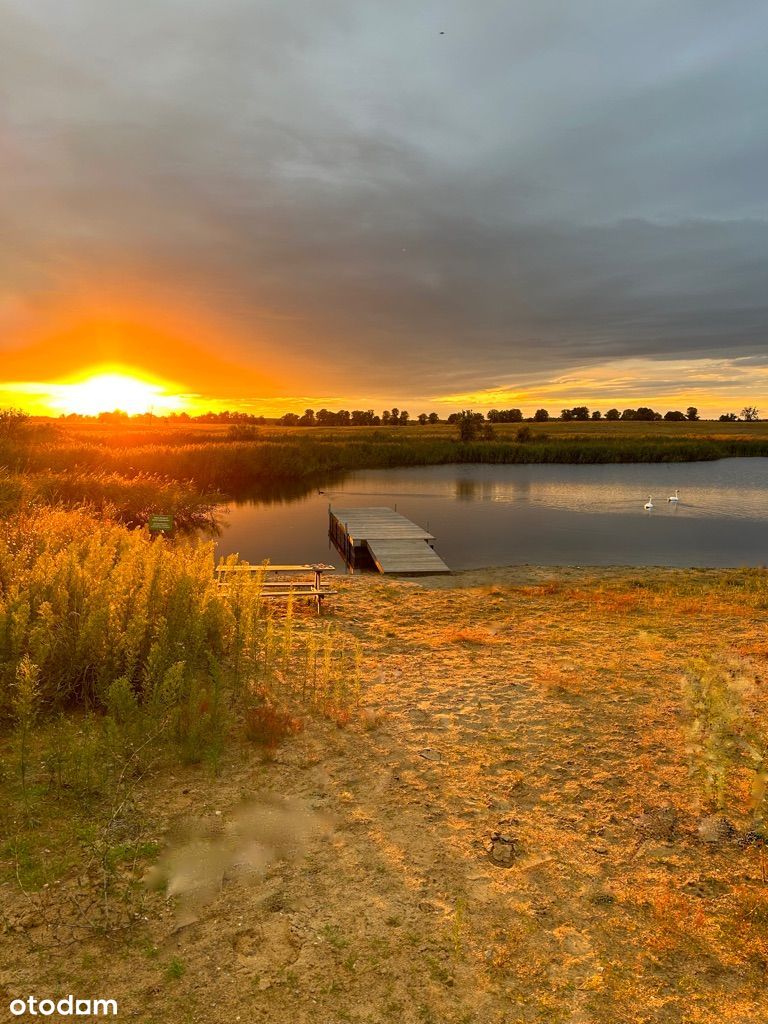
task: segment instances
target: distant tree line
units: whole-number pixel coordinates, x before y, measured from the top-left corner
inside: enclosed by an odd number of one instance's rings
[[[94,417],[74,413],[60,416],[63,421],[95,420],[102,422],[154,423],[158,422],[227,424],[240,426],[262,425],[272,421],[284,426],[322,427],[343,426],[406,426],[413,423],[421,425],[441,423],[456,424],[466,420],[478,423],[497,424],[531,422],[546,422],[557,419],[564,421],[698,421],[700,417],[697,407],[690,406],[685,410],[669,410],[663,414],[649,407],[627,408],[623,410],[612,408],[603,413],[599,410],[590,410],[586,405],[563,409],[557,417],[544,408],[537,409],[532,416],[525,417],[521,409],[492,409],[486,414],[464,410],[449,414],[443,422],[437,412],[421,413],[413,419],[408,411],[393,407],[378,414],[371,410],[344,410],[332,411],[324,408],[316,411],[307,408],[303,414],[287,413],[276,420],[257,415],[229,410],[192,415],[186,412],[175,412],[158,416],[151,413],[129,415],[122,411],[103,412]],[[754,406],[745,406],[739,414],[730,411],[719,416],[721,422],[755,422],[759,420],[759,410]],[[0,434],[5,427],[0,421]]]
[[[690,406],[684,410],[669,410],[663,414],[649,407],[627,408],[623,410],[612,408],[603,413],[599,410],[590,410],[586,405],[562,409],[559,416],[553,416],[547,409],[538,408],[531,417],[525,417],[520,408],[502,409],[491,409],[487,414],[465,410],[449,414],[445,420],[450,426],[468,420],[478,423],[497,424],[531,422],[546,422],[556,419],[563,421],[596,421],[604,419],[608,421],[696,421],[700,420],[698,408]],[[336,413],[323,408],[316,413],[309,408],[302,415],[287,413],[277,421],[283,426],[401,426],[416,422],[422,425],[442,422],[437,413],[422,413],[413,419],[408,412],[395,407],[378,415],[371,410],[341,410]],[[750,406],[742,409],[741,414],[729,413],[719,416],[720,421],[758,421],[758,408]]]
[[[371,410],[340,410],[335,412],[325,409],[317,411],[308,408],[303,415],[287,413],[278,420],[279,424],[287,426],[398,426],[405,426],[413,421],[408,411],[395,408],[384,410],[380,415]],[[436,412],[418,414],[416,420],[420,425],[440,423],[440,419]]]
[[[60,414],[59,419],[65,421],[94,421],[110,423],[129,421],[133,424],[153,424],[157,422],[184,423],[212,423],[264,425],[268,419],[262,415],[257,415],[235,411],[207,412],[203,414],[193,415],[186,412],[175,412],[159,414],[148,413],[129,414],[122,410],[118,409],[111,411],[105,411],[92,416],[78,413]]]

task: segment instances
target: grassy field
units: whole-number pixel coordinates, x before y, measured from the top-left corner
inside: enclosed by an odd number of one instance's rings
[[[563,421],[554,419],[547,422],[503,423],[493,425],[500,439],[513,440],[521,426],[528,426],[536,438],[545,435],[555,438],[607,438],[622,439],[640,437],[654,439],[681,439],[768,440],[768,419],[754,422],[686,421]],[[164,443],[177,444],[229,441],[229,427],[225,424],[174,423],[160,420],[153,426],[96,421],[64,422],[41,418],[32,419],[32,425],[50,432],[51,437],[62,436],[74,441],[104,444],[113,447],[138,447]],[[430,439],[447,440],[456,436],[455,426],[444,423],[420,425],[414,423],[401,427],[378,426],[366,427],[288,427],[267,424],[256,427],[258,438],[280,441],[307,437],[329,441],[349,439],[362,440],[402,436],[408,439]]]
[[[420,584],[359,577],[344,579],[329,619],[296,616],[291,628],[319,651],[330,624],[340,643],[359,645],[362,704],[353,714],[334,720],[297,705],[298,730],[269,756],[234,725],[217,758],[159,760],[131,779],[129,798],[83,792],[50,781],[51,718],[30,740],[25,801],[19,779],[19,729],[3,739],[3,927],[0,939],[0,986],[8,993],[96,992],[119,999],[121,1015],[166,1024],[228,1020],[290,1022],[299,1020],[599,1024],[760,1020],[768,1008],[768,884],[761,830],[768,611],[768,578],[763,571],[713,572],[615,569],[598,572],[567,570],[486,570]]]
[[[205,504],[214,505],[216,491],[231,495],[292,489],[298,492],[357,469],[453,463],[591,463],[696,461],[735,456],[768,456],[768,423],[652,423],[599,421],[583,423],[563,422],[523,425],[499,425],[495,439],[463,443],[456,439],[456,428],[447,425],[398,427],[318,428],[259,427],[249,440],[233,440],[227,427],[158,424],[150,429],[120,425],[39,423],[13,441],[0,441],[0,468],[4,466],[8,475],[36,480],[34,491],[64,494],[69,505],[77,502],[78,496],[99,506],[106,488],[98,482],[107,478],[114,493],[124,479],[118,502],[122,521],[133,525],[145,522],[148,511],[135,481],[151,479],[182,482],[190,495],[189,509],[176,494],[179,519],[193,526],[206,518]]]

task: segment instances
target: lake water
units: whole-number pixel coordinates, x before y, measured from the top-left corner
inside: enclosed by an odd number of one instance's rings
[[[657,565],[681,567],[728,567],[768,565],[768,458],[748,458],[696,463],[620,465],[452,465],[361,471],[298,498],[242,501],[229,506],[217,547],[219,554],[237,553],[252,562],[295,563],[326,561],[343,568],[344,562],[328,540],[328,503],[341,507],[387,505],[427,529],[436,537],[435,549],[453,570],[517,564],[560,565]],[[679,487],[681,500],[676,505],[666,500]],[[652,494],[654,510],[643,509]]]

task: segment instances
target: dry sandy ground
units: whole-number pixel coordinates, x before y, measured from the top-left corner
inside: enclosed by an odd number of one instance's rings
[[[725,587],[721,573],[517,569],[469,573],[421,584],[360,578],[343,581],[331,618],[365,642],[367,682],[364,719],[344,729],[316,722],[265,762],[247,747],[214,778],[203,768],[180,770],[142,793],[142,806],[168,844],[160,869],[171,890],[149,896],[143,922],[118,941],[85,938],[68,945],[30,952],[18,931],[1,938],[0,982],[7,994],[69,992],[118,998],[121,1017],[146,1022],[505,1022],[663,1022],[693,1024],[762,1021],[768,1013],[768,896],[758,847],[698,832],[705,811],[689,775],[680,698],[680,671],[701,650],[724,649],[766,664],[766,600]]]

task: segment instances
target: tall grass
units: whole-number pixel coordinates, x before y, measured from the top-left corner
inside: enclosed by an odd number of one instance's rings
[[[130,477],[96,468],[89,470],[75,468],[69,471],[44,471],[32,473],[12,473],[0,467],[0,517],[10,515],[22,508],[34,509],[44,506],[82,509],[102,519],[111,520],[132,528],[146,525],[153,513],[172,514],[175,528],[183,532],[202,530],[215,533],[218,527],[217,508],[223,499],[221,495],[211,492],[205,493],[190,483],[146,473],[137,473]]]
[[[663,436],[599,437],[534,435],[531,440],[507,440],[461,443],[448,437],[423,437],[406,430],[379,431],[351,437],[305,433],[268,435],[253,441],[227,441],[116,447],[73,437],[27,447],[22,455],[6,456],[9,466],[31,472],[82,473],[104,472],[130,478],[149,473],[168,480],[192,481],[198,488],[236,492],[243,488],[312,481],[357,469],[453,463],[578,463],[677,462],[707,460],[736,456],[768,456],[768,438],[677,437]]]
[[[231,573],[233,582],[223,591],[215,582],[213,545],[187,542],[169,543],[78,512],[53,509],[8,519],[0,541],[0,717],[12,717],[14,688],[21,673],[36,674],[38,713],[49,717],[71,708],[113,713],[115,718],[126,718],[130,709],[145,709],[160,720],[170,708],[188,707],[200,717],[215,705],[217,687],[234,703],[251,682],[268,680],[287,696],[307,695],[311,673],[313,701],[317,692],[316,672],[308,663],[308,643],[322,653],[336,642],[327,625],[297,621],[290,603],[287,614],[276,617],[262,597],[261,573]]]
[[[139,912],[136,868],[153,845],[134,802],[137,788],[146,776],[173,762],[208,763],[215,769],[225,745],[248,741],[269,749],[302,727],[304,718],[314,712],[342,725],[354,714],[361,685],[360,653],[354,643],[340,640],[332,625],[310,613],[262,599],[262,573],[232,573],[232,586],[220,589],[215,581],[213,545],[151,538],[146,531],[129,530],[113,521],[100,521],[83,510],[36,508],[5,520],[0,540],[0,862],[9,861],[23,893],[42,892],[46,881],[75,864],[80,875],[96,878],[104,899],[75,908],[76,916],[106,930],[129,924]],[[46,875],[44,847],[55,848],[63,861],[54,876]],[[90,899],[88,887],[72,891],[73,900]]]

